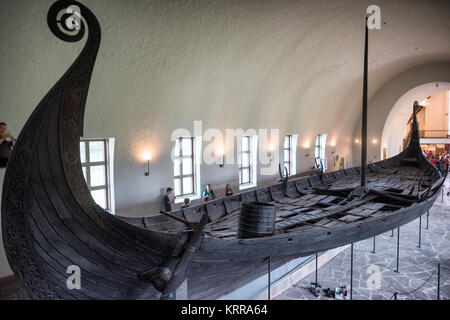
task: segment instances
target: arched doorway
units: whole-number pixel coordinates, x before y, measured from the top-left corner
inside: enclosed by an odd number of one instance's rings
[[[420,85],[408,91],[398,99],[392,108],[387,118],[383,128],[380,149],[380,155],[381,159],[394,156],[401,152],[403,148],[403,141],[408,122],[410,119],[412,112],[412,108],[414,101],[418,101],[420,103],[427,100],[428,97],[450,90],[450,82],[433,82]],[[449,129],[448,124],[449,103],[447,97],[446,106],[446,112],[441,116],[446,118],[446,127],[434,129],[437,130]],[[421,122],[419,118],[419,127]],[[418,128],[422,130],[425,128]]]

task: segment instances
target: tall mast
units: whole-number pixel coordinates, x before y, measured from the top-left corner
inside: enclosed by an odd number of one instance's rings
[[[367,23],[368,19],[366,17],[365,26],[365,43],[364,64],[363,87],[363,93],[362,116],[362,137],[361,142],[362,140],[361,157],[361,187],[366,187],[366,180],[367,158],[367,91],[368,83],[367,85],[368,73],[368,28]]]

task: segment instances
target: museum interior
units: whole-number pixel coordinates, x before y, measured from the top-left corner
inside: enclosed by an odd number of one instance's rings
[[[450,300],[450,182],[447,178],[450,162],[450,0],[184,0],[1,0],[0,5],[0,85],[0,180],[1,206],[0,269],[0,300],[91,300]]]

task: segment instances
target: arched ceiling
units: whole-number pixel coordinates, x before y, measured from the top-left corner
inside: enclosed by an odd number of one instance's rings
[[[112,111],[120,113],[125,107],[138,118],[148,111],[153,111],[152,118],[162,121],[175,118],[183,110],[188,110],[187,121],[201,118],[219,128],[229,126],[281,127],[294,131],[300,125],[307,130],[330,130],[330,125],[350,124],[360,115],[363,39],[363,23],[366,9],[373,1],[357,0],[300,1],[276,0],[256,1],[242,0],[202,1],[86,0],[83,2],[96,13],[103,28],[103,42],[93,81],[94,90],[90,95],[96,106],[87,110],[93,118],[105,107],[98,102],[110,104]],[[446,0],[382,0],[377,2],[381,9],[383,29],[370,32],[369,98],[389,80],[414,66],[450,59],[450,2]],[[42,53],[49,49],[58,52],[58,57],[46,52],[44,57],[33,57],[36,63],[45,57],[62,70],[71,61],[68,57],[74,49],[53,39],[50,43],[38,42],[39,38],[52,39],[45,27],[45,13],[52,1],[30,1],[2,1],[0,13],[1,21],[5,28],[1,28],[3,66],[11,65],[34,53]],[[13,69],[7,67],[3,77],[15,77]],[[15,37],[25,32],[30,44]],[[316,121],[302,122],[301,118],[310,118]]]

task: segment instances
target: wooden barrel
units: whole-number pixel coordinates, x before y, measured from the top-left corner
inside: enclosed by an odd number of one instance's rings
[[[275,231],[276,208],[274,205],[262,202],[242,202],[238,228],[238,234],[237,236],[239,239],[265,237],[272,236]]]

